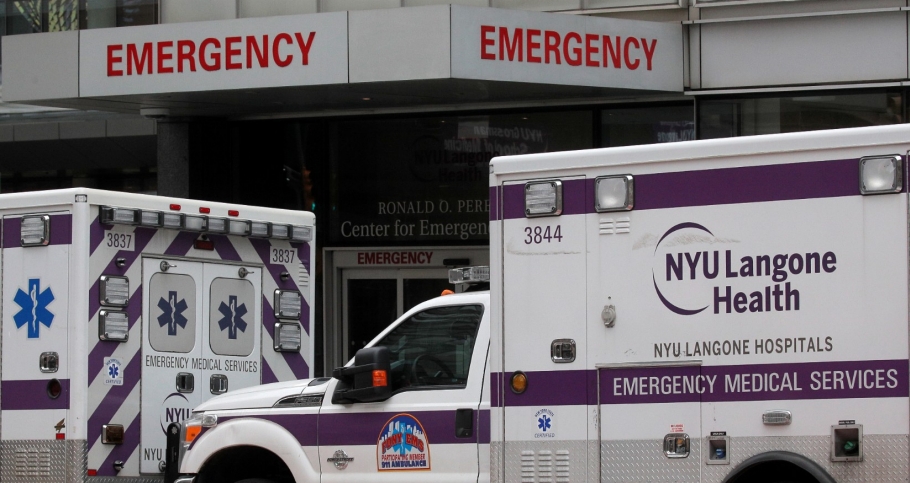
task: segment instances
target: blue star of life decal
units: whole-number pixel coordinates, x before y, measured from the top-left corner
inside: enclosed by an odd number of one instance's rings
[[[546,432],[551,426],[551,422],[552,420],[547,416],[545,415],[540,418],[538,418],[538,426],[542,431]]]
[[[114,365],[113,363],[109,365],[108,372],[111,378],[117,378],[119,373],[119,368],[115,363]]]
[[[17,327],[27,326],[27,338],[39,338],[39,327],[42,324],[50,328],[55,315],[46,308],[55,298],[52,291],[49,287],[41,291],[40,283],[40,279],[29,279],[28,288],[28,294],[19,288],[14,298],[14,302],[19,305],[21,309],[13,317],[14,321]]]
[[[177,327],[185,328],[189,320],[181,314],[189,307],[184,298],[177,301],[178,296],[176,291],[169,291],[167,301],[162,296],[157,305],[162,310],[162,314],[157,317],[158,322],[161,327],[167,326],[168,336],[177,336]]]
[[[218,323],[221,330],[228,330],[228,339],[237,339],[237,329],[244,333],[248,323],[242,318],[248,311],[244,304],[237,305],[237,296],[231,295],[228,298],[228,304],[221,302],[218,310],[224,317],[220,319]]]

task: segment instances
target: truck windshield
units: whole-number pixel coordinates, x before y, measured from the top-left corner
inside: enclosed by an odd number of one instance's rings
[[[483,311],[483,305],[459,305],[432,308],[413,315],[397,326],[375,345],[388,347],[390,351],[392,372],[390,380],[393,391],[408,388],[462,388],[466,386],[474,346]]]

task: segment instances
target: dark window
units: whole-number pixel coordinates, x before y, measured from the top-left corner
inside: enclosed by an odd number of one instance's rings
[[[665,105],[643,105],[615,108],[608,108],[601,111],[601,136],[600,143],[601,147],[612,147],[682,141],[695,139],[694,107],[692,103]]]
[[[331,136],[329,231],[325,236],[333,246],[342,246],[472,243],[487,243],[489,239],[489,160],[496,156],[594,148],[591,110],[436,117],[342,121],[332,123]]]
[[[483,305],[460,305],[433,308],[415,314],[397,326],[375,345],[389,347],[391,354],[391,378],[392,391],[413,387],[430,387],[462,388],[466,385],[478,329],[483,313]]]
[[[895,124],[904,122],[901,91],[883,90],[876,92],[805,92],[794,96],[738,98],[701,98],[698,103],[698,138],[705,139],[843,128]]]
[[[149,25],[158,23],[158,0],[117,0],[117,14],[116,27],[126,26]]]

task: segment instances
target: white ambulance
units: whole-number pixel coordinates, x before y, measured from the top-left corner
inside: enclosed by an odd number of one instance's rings
[[[189,417],[195,407],[214,396],[263,383],[312,377],[313,357],[312,331],[314,288],[310,278],[314,256],[314,217],[311,213],[77,188],[51,191],[0,195],[0,265],[2,269],[2,340],[0,350],[0,482],[162,481],[167,425]]]
[[[379,335],[331,378],[268,385],[213,399],[199,406],[191,419],[169,428],[168,481],[203,483],[218,481],[376,481],[843,483],[907,481],[910,453],[910,359],[908,355],[908,235],[907,154],[910,149],[910,126],[903,125],[496,158],[491,163],[491,291],[443,296],[417,306]],[[454,276],[473,279],[478,272],[463,270]]]

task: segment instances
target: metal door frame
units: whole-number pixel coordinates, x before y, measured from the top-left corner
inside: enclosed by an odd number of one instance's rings
[[[362,270],[379,271],[391,269],[395,270],[422,271],[433,269],[449,269],[455,266],[445,266],[444,261],[454,259],[467,259],[469,265],[489,265],[489,246],[482,245],[459,247],[428,247],[424,246],[406,247],[363,247],[341,248],[327,247],[323,249],[323,326],[324,361],[325,373],[330,374],[332,369],[344,364],[348,359],[346,355],[347,326],[344,319],[344,281],[343,270]],[[431,263],[423,265],[366,265],[358,264],[358,252],[392,252],[396,251],[428,251],[433,252]]]

